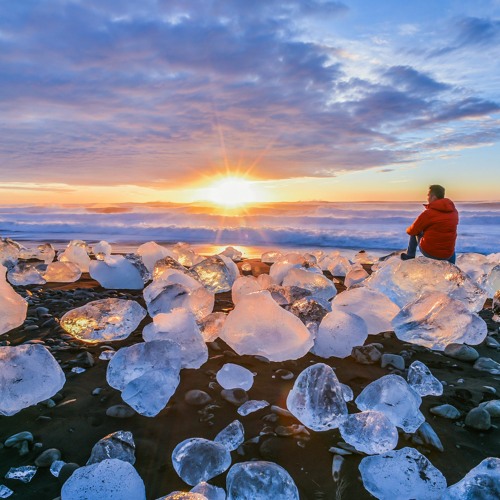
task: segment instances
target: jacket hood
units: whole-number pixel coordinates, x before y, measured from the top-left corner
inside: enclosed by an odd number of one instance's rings
[[[456,210],[454,203],[449,199],[447,198],[443,198],[434,201],[428,204],[423,205],[428,209],[432,209],[437,210],[441,212],[452,212]]]

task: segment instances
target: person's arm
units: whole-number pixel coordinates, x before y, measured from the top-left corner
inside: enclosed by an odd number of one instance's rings
[[[427,210],[423,211],[415,220],[406,230],[407,234],[411,236],[416,236],[425,230],[428,226],[428,217]]]

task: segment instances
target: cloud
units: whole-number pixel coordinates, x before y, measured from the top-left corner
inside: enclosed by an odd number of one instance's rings
[[[376,67],[371,76],[353,73],[341,55],[341,44],[321,43],[305,34],[299,23],[305,19],[311,27],[318,20],[345,18],[349,11],[343,3],[324,0],[293,1],[261,0],[253,2],[235,1],[176,0],[165,2],[105,1],[30,0],[8,3],[0,20],[0,115],[0,169],[3,181],[42,182],[109,185],[120,184],[151,185],[168,188],[223,167],[226,161],[259,177],[272,179],[311,176],[332,176],[340,172],[401,164],[418,160],[419,150],[411,145],[405,135],[425,133],[442,122],[451,125],[468,117],[481,118],[499,111],[498,103],[473,94],[465,96],[427,70],[406,64]],[[495,36],[495,24],[489,29],[469,25],[459,27],[471,40]]]

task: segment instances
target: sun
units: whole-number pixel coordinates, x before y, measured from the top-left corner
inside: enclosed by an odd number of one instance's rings
[[[241,177],[229,176],[217,180],[206,189],[206,196],[208,200],[215,204],[227,207],[237,207],[249,204],[257,201],[258,198],[256,189],[253,182]]]

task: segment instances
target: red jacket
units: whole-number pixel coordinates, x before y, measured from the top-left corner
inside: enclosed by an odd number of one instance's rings
[[[409,235],[416,236],[423,232],[423,236],[420,240],[419,247],[426,253],[434,257],[442,259],[446,259],[452,256],[455,250],[455,243],[457,235],[457,227],[459,220],[458,213],[453,202],[449,198],[444,198],[433,201],[429,204],[423,206],[426,208],[415,220],[412,225],[408,227],[406,231]]]

